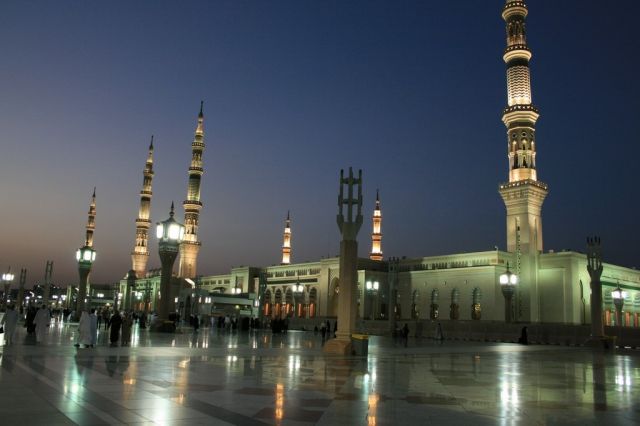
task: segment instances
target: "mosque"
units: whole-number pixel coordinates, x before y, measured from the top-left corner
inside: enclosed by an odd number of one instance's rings
[[[586,255],[575,251],[543,251],[542,206],[549,189],[539,178],[537,169],[535,125],[540,113],[532,101],[529,62],[533,56],[526,39],[527,6],[523,0],[507,0],[501,14],[506,24],[507,45],[503,56],[507,71],[507,105],[501,118],[507,130],[508,181],[499,184],[498,191],[506,207],[507,251],[497,250],[416,258],[384,258],[382,247],[382,204],[378,194],[372,216],[371,250],[369,258],[358,258],[358,318],[371,320],[422,319],[485,321],[505,321],[505,303],[499,277],[508,270],[519,276],[510,313],[515,322],[585,324],[590,322],[590,283]],[[176,309],[183,318],[195,312],[213,316],[234,313],[240,316],[304,319],[315,322],[320,318],[336,316],[340,286],[338,257],[326,258],[313,262],[295,263],[290,215],[285,218],[281,264],[276,266],[248,266],[232,268],[227,275],[197,276],[198,254],[201,244],[198,238],[199,217],[203,204],[199,197],[203,173],[204,117],[201,105],[192,146],[192,158],[188,173],[187,199],[183,202],[185,237],[180,246],[178,272],[172,280]],[[147,269],[153,170],[153,139],[144,170],[131,272],[119,283],[125,306],[138,310],[155,310],[160,282],[160,272]],[[638,327],[640,310],[640,271],[605,263],[602,276],[604,324]],[[617,325],[612,293],[617,288],[624,299],[623,312]]]

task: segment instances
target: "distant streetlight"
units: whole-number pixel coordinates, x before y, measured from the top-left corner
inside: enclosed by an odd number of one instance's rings
[[[157,224],[156,231],[156,235],[159,240],[159,254],[161,261],[161,265],[160,298],[158,306],[158,315],[157,324],[152,327],[157,331],[164,331],[171,332],[175,331],[175,324],[169,320],[169,312],[171,308],[171,282],[173,266],[179,250],[179,246],[183,239],[185,229],[183,225],[177,222],[174,218],[174,205],[172,202],[170,213],[170,217],[166,220]]]
[[[509,263],[507,261],[506,272],[500,275],[499,280],[501,286],[502,292],[505,298],[505,322],[509,323],[513,321],[512,306],[512,299],[515,292],[516,287],[518,283],[518,276],[510,271],[509,267]]]
[[[616,310],[616,325],[621,326],[623,325],[622,318],[622,311],[624,304],[624,300],[628,294],[621,289],[618,282],[617,288],[611,293]]]
[[[2,280],[4,284],[4,300],[5,304],[9,304],[9,294],[11,283],[12,282],[14,278],[14,274],[11,273],[11,269],[10,266],[7,272],[7,273],[2,274]]]

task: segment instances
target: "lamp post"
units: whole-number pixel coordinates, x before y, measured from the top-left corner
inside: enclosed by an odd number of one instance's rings
[[[624,300],[627,296],[626,292],[621,289],[618,282],[617,288],[611,293],[616,310],[616,326],[623,326],[622,317],[622,311],[624,304]]]
[[[76,251],[76,259],[78,263],[79,277],[80,278],[78,295],[76,300],[75,313],[76,319],[80,318],[82,312],[85,308],[85,300],[87,296],[87,288],[88,278],[91,271],[92,265],[96,257],[96,251],[89,245],[86,244]]]
[[[507,261],[506,272],[500,275],[499,279],[502,291],[505,298],[505,322],[510,324],[513,320],[512,313],[512,298],[518,283],[518,276],[510,271],[509,267],[509,263]]]
[[[157,331],[162,331],[171,332],[175,331],[175,326],[173,322],[169,320],[169,313],[173,300],[171,293],[171,282],[173,266],[179,250],[179,246],[184,236],[184,226],[174,219],[174,205],[172,201],[170,216],[167,220],[156,224],[156,235],[159,240],[159,254],[161,262],[161,275],[159,301],[157,310],[158,314],[158,318],[157,323],[151,327]]]
[[[304,293],[304,286],[298,282],[297,283],[293,285],[293,293],[294,307],[294,311],[296,318],[300,317],[298,310],[298,307],[297,298]]]
[[[4,284],[4,295],[3,293],[4,299],[4,304],[7,305],[9,301],[9,294],[11,283],[12,282],[14,278],[14,274],[11,273],[11,268],[9,267],[8,271],[2,275],[2,280]]]
[[[379,288],[379,282],[377,281],[367,281],[365,287],[371,301],[370,306],[370,319],[374,320],[376,316],[375,313],[375,304],[374,299],[378,292]]]

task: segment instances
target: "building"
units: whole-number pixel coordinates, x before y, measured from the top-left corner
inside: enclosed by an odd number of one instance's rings
[[[540,112],[533,103],[529,63],[533,55],[527,44],[526,26],[527,8],[523,0],[507,0],[501,13],[506,25],[506,48],[503,56],[507,71],[507,105],[501,117],[507,131],[508,182],[499,184],[498,191],[506,207],[507,252],[496,250],[409,259],[382,259],[382,212],[378,197],[372,219],[372,246],[370,258],[359,259],[358,271],[359,293],[358,317],[373,319],[436,319],[482,321],[503,321],[505,317],[505,299],[498,279],[509,267],[520,279],[515,295],[512,316],[516,321],[539,323],[586,324],[590,319],[589,284],[586,255],[575,251],[543,252],[542,206],[549,189],[539,178],[537,170],[537,139],[534,129]],[[255,316],[259,313],[267,317],[313,318],[335,316],[339,286],[339,258],[328,258],[309,263],[293,263],[290,221],[286,221],[281,266],[233,268],[228,275],[196,276],[195,268],[199,244],[196,234],[199,209],[202,205],[199,198],[199,186],[202,173],[201,154],[204,146],[201,111],[193,147],[193,159],[189,174],[189,197],[185,204],[185,223],[189,237],[181,254],[180,270],[175,282],[176,308],[184,315],[194,312],[213,314],[236,310],[240,314]],[[640,271],[605,263],[602,276],[605,324],[613,325],[615,309],[611,295],[616,288],[624,290],[623,325],[638,327],[640,311]],[[148,275],[136,280],[134,291],[152,295],[157,293],[159,276]],[[146,306],[153,309],[154,296],[149,296]]]

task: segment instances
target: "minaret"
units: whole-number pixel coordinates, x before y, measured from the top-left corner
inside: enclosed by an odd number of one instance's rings
[[[383,261],[383,253],[381,247],[381,241],[382,237],[381,228],[382,217],[381,212],[379,196],[379,192],[377,189],[376,194],[376,200],[375,207],[372,218],[373,227],[372,238],[372,249],[370,255],[370,259],[376,261]]]
[[[286,265],[290,264],[291,260],[291,236],[290,219],[290,215],[288,210],[287,217],[285,223],[285,227],[283,237],[282,256],[282,260],[281,264]]]
[[[96,189],[94,186],[94,190],[92,196],[88,213],[88,221],[86,227],[86,237],[85,246],[89,247],[93,247],[93,236],[95,227],[96,205]]]
[[[153,154],[154,150],[153,141],[153,134],[148,150],[148,155],[143,174],[143,184],[140,193],[140,203],[138,216],[136,220],[136,235],[134,251],[131,254],[132,264],[132,268],[135,272],[137,278],[144,278],[146,273],[146,268],[149,255],[148,245],[149,231],[151,224],[150,217],[150,213],[152,193],[152,182],[154,174],[153,169]]]
[[[203,116],[203,102],[201,102],[201,106],[197,122],[194,139],[192,143],[192,157],[188,173],[189,177],[188,184],[187,198],[183,203],[185,213],[184,218],[185,233],[183,241],[180,246],[179,276],[183,278],[193,278],[196,276],[197,264],[197,257],[201,244],[198,240],[197,234],[198,228],[198,221],[202,204],[200,200],[200,192],[201,178],[203,173],[202,154],[205,146],[204,141]]]
[[[520,277],[521,284],[518,290],[517,320],[538,321],[537,266],[538,254],[543,248],[541,207],[548,192],[546,184],[538,181],[536,151],[535,125],[539,115],[538,110],[532,103],[529,62],[533,55],[526,42],[526,17],[528,13],[527,7],[523,0],[507,0],[501,15],[506,23],[507,46],[503,58],[507,66],[507,82],[508,106],[504,109],[502,119],[507,129],[508,143],[507,149],[509,172],[509,182],[500,185],[499,190],[507,209],[507,251],[516,253],[515,268]]]

